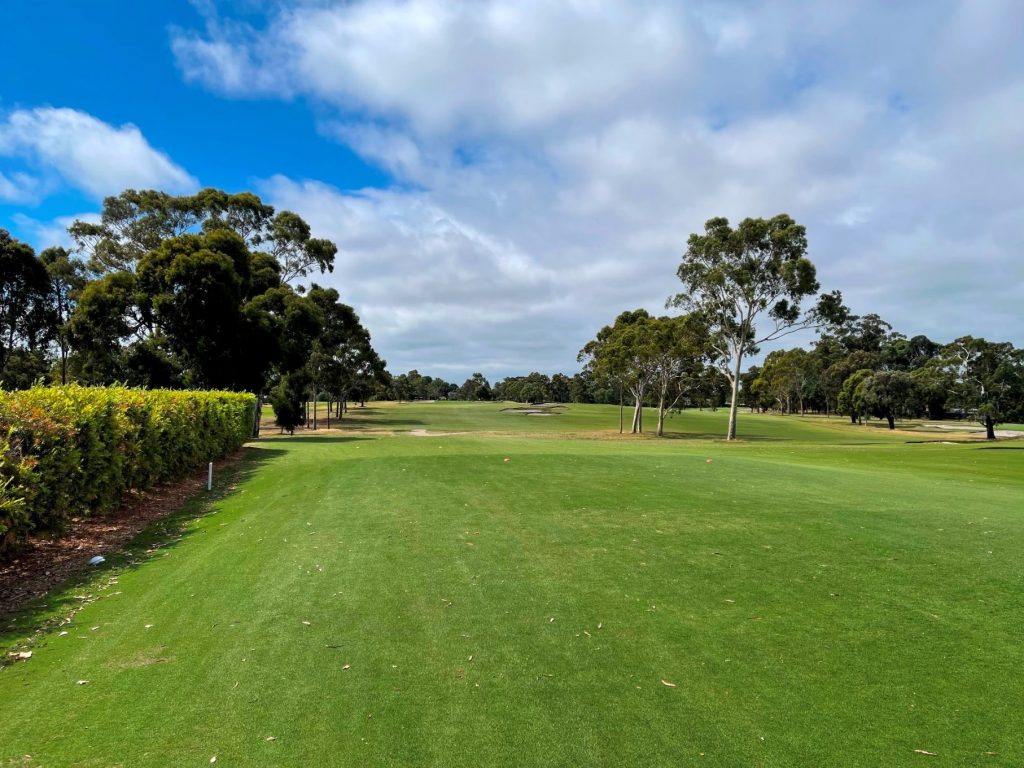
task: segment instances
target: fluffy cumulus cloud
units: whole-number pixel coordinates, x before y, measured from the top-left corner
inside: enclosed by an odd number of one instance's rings
[[[300,3],[279,8],[255,26],[210,13],[204,30],[176,30],[171,42],[184,78],[231,97],[301,97],[311,102],[322,133],[348,145],[394,176],[392,189],[346,193],[320,182],[281,177],[265,181],[263,192],[277,204],[293,207],[338,241],[343,253],[333,281],[360,307],[393,367],[499,373],[573,367],[576,349],[621,309],[640,305],[657,311],[678,286],[673,274],[687,236],[712,216],[766,216],[785,210],[808,227],[812,254],[824,286],[841,288],[856,311],[880,313],[904,331],[945,339],[967,332],[1024,343],[1024,276],[1018,236],[1024,223],[1024,46],[1018,45],[1024,6],[1011,0],[940,0],[926,3],[716,2],[483,0],[472,4],[434,0],[360,0],[348,3]]]
[[[44,107],[28,110],[16,110],[0,117],[0,158],[21,164],[24,168],[9,174],[0,174],[0,199],[12,202],[31,202],[61,183],[69,185],[95,198],[117,193],[126,188],[159,188],[174,192],[186,192],[198,186],[196,180],[167,156],[151,146],[135,125],[113,126],[89,114],[74,109]]]

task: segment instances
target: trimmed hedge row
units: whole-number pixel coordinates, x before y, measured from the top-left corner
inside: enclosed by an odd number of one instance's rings
[[[103,514],[117,505],[126,489],[140,489],[179,478],[197,467],[240,447],[250,436],[255,413],[255,396],[239,393],[132,389],[120,387],[37,387],[24,391],[0,392],[0,552],[33,530],[59,531],[71,517]]]

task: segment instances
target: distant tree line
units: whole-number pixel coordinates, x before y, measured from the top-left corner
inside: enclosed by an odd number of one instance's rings
[[[155,190],[130,190],[104,200],[99,222],[75,221],[69,229],[74,248],[51,247],[38,254],[0,229],[0,385],[8,389],[26,388],[37,382],[99,384],[123,383],[131,386],[248,391],[272,402],[280,426],[291,431],[305,420],[305,402],[325,394],[341,401],[387,377],[384,364],[373,349],[368,332],[335,290],[299,283],[312,273],[332,271],[337,248],[331,241],[313,237],[308,224],[292,211],[278,212],[251,193],[231,194],[208,188],[194,195],[172,196]]]

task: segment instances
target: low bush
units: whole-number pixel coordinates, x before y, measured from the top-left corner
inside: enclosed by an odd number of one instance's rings
[[[72,516],[103,514],[116,506],[127,489],[145,489],[153,484],[174,480],[199,466],[240,447],[249,438],[254,417],[255,397],[240,393],[128,389],[121,387],[39,387],[17,392],[0,392],[0,551],[8,549],[32,530],[59,531]]]

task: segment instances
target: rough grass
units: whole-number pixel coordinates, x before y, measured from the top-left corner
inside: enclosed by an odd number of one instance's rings
[[[233,766],[462,765],[690,765],[737,766],[1020,765],[1024,760],[1022,571],[1024,452],[1005,445],[906,444],[897,436],[832,420],[747,417],[740,424],[749,441],[618,439],[615,408],[572,408],[564,417],[536,418],[498,413],[495,406],[440,403],[372,408],[352,419],[350,433],[265,440],[254,453],[263,463],[172,545],[117,573],[117,581],[79,611],[70,625],[41,636],[31,659],[0,670],[0,765],[149,766],[217,764]],[[671,424],[685,435],[719,434],[724,413],[678,416]],[[411,429],[472,434],[410,438]],[[561,438],[574,430],[600,439]]]

